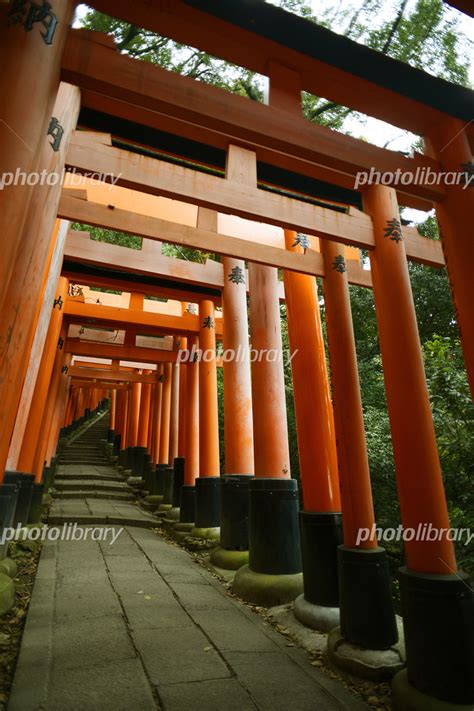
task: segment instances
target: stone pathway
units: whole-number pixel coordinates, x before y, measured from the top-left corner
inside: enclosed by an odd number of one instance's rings
[[[165,709],[171,711],[183,711],[203,708],[207,711],[261,709],[267,711],[364,709],[368,708],[340,685],[310,665],[307,654],[301,649],[288,646],[287,640],[248,608],[226,594],[221,585],[186,552],[146,529],[127,526],[115,542],[73,541],[47,542],[43,549],[10,700],[9,711],[83,711],[105,709],[112,711]]]
[[[51,506],[49,525],[80,524],[89,532],[87,540],[46,541],[43,548],[8,707],[8,711],[144,711],[160,709],[167,711],[248,711],[258,709],[265,711],[314,711],[362,711],[369,708],[338,683],[310,664],[307,652],[293,645],[248,607],[226,593],[225,588],[187,552],[150,530],[158,522],[134,503],[120,500],[130,490],[112,467],[81,464],[62,464],[57,479],[60,496]],[[91,540],[92,531],[109,526],[108,540]],[[73,492],[83,492],[83,498],[64,498]],[[111,545],[112,531],[117,540]]]

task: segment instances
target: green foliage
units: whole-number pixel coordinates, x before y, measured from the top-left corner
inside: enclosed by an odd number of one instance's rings
[[[92,240],[99,241],[126,247],[137,250],[141,250],[142,246],[142,238],[137,236],[132,236],[128,234],[115,231],[108,229],[86,225],[79,223],[73,223],[71,227],[74,230],[89,232]]]

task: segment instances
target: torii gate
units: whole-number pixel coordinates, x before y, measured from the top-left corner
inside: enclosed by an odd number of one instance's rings
[[[0,35],[5,49],[4,85],[5,109],[0,132],[4,171],[62,173],[64,167],[112,175],[116,184],[105,201],[93,187],[78,192],[57,184],[19,185],[2,193],[1,233],[4,238],[0,285],[2,362],[0,464],[3,473],[13,442],[27,471],[38,473],[54,451],[59,427],[78,418],[104,395],[104,388],[84,386],[99,368],[71,365],[72,350],[62,351],[70,324],[92,319],[98,328],[113,325],[127,332],[124,347],[138,348],[135,333],[170,334],[213,353],[209,362],[189,362],[183,366],[155,357],[165,376],[160,388],[155,374],[111,368],[96,383],[119,382],[112,411],[124,447],[147,451],[153,463],[164,468],[184,457],[186,497],[196,490],[195,533],[217,528],[220,475],[217,408],[216,303],[223,302],[222,338],[234,348],[248,343],[247,288],[253,346],[281,352],[279,267],[283,272],[291,351],[300,353],[292,362],[304,507],[300,520],[305,592],[295,609],[320,626],[333,623],[340,604],[342,636],[349,642],[370,649],[390,646],[397,638],[389,590],[386,557],[373,536],[358,544],[357,531],[371,528],[374,519],[348,289],[348,282],[374,290],[402,521],[406,530],[429,524],[440,530],[449,526],[406,259],[448,269],[468,376],[474,391],[473,246],[464,222],[472,215],[473,193],[463,185],[429,184],[428,171],[472,174],[472,92],[413,69],[258,0],[224,3],[208,0],[126,1],[94,0],[93,7],[269,77],[269,92],[265,106],[118,54],[110,38],[68,28],[74,6],[73,0],[57,0],[38,26],[25,29],[21,7],[13,18],[10,2],[0,10]],[[226,454],[225,475],[239,474],[238,482],[224,477],[228,507],[237,501],[234,484],[250,490],[250,563],[238,571],[233,588],[246,599],[270,601],[275,591],[289,599],[302,592],[296,485],[290,474],[282,363],[262,360],[248,361],[223,363]],[[400,573],[408,671],[395,677],[394,692],[398,708],[420,708],[435,700],[472,706],[472,598],[465,575],[457,570],[452,542],[406,540],[406,567]],[[425,153],[406,157],[306,122],[301,115],[302,89],[412,131],[425,138]],[[114,248],[93,247],[67,230],[71,220],[215,253],[222,256],[222,269],[209,265],[178,266],[155,251],[158,273],[135,254],[128,265]],[[124,288],[132,273],[140,285],[129,308],[83,304],[67,297],[69,276],[82,285]],[[402,226],[397,204],[422,209],[436,208],[441,230],[441,246]],[[149,314],[143,309],[145,292],[200,304],[198,314]],[[395,187],[356,183],[357,174],[371,170],[423,176]],[[334,414],[332,409],[314,276],[323,276]],[[224,531],[219,562],[234,556],[234,531]],[[364,269],[345,247],[368,250],[372,270]],[[173,217],[171,202],[193,206],[187,221]],[[142,212],[137,194],[155,200]],[[24,397],[30,400],[26,413],[18,409]],[[11,439],[22,421],[24,436]],[[58,281],[63,250],[66,268]],[[68,400],[72,376],[79,378]],[[46,406],[34,393],[47,393]],[[25,417],[41,427],[26,428]]]

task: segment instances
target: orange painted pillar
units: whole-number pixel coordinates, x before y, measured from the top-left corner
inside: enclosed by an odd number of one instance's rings
[[[344,544],[351,548],[376,548],[377,544],[374,528],[375,523],[365,431],[350,300],[344,246],[327,240],[320,240],[320,246],[324,260],[325,276],[323,281],[326,321],[334,412],[344,528]],[[371,532],[360,542],[359,531],[364,528]]]
[[[164,377],[163,370],[163,364],[159,364],[157,370],[158,377],[156,385],[156,391],[154,403],[153,433],[152,454],[152,461],[155,466],[159,463],[159,448],[160,444],[161,422],[162,401],[163,393],[163,381]]]
[[[129,416],[131,397],[131,389],[129,388],[123,392],[124,399],[123,404],[122,426],[121,441],[121,450],[125,449],[129,446],[128,429]]]
[[[61,429],[71,389],[71,380],[68,374],[72,359],[72,355],[68,352],[63,359],[61,368],[57,385],[56,395],[52,423],[49,429],[48,442],[46,450],[46,454],[43,458],[50,464],[51,459],[56,453]]]
[[[178,433],[178,458],[185,458],[186,426],[186,398],[187,388],[186,384],[187,372],[187,365],[184,363],[180,363],[180,373],[179,377],[180,381],[179,400],[179,410]],[[188,339],[183,337],[180,340],[180,350],[186,350],[187,348]]]
[[[284,282],[293,386],[293,391],[303,503],[303,510],[300,514],[300,525],[304,580],[304,600],[312,605],[324,607],[324,630],[329,609],[334,608],[333,618],[328,626],[337,626],[339,618],[338,546],[342,543],[341,507],[334,421],[329,385],[316,282],[314,277],[294,272],[284,271]],[[303,254],[305,246],[300,243],[305,236],[286,230],[285,235],[286,250]],[[294,614],[298,617],[300,610],[300,600],[296,600]]]
[[[199,406],[200,434],[200,478],[220,476],[218,409],[215,322],[214,305],[212,301],[204,300],[200,304],[199,313],[200,323],[199,342],[200,346],[199,381]]]
[[[223,349],[224,413],[225,474],[254,474],[253,420],[252,415],[252,395],[250,371],[249,336],[247,314],[247,303],[245,263],[240,260],[223,257],[224,287],[222,292],[223,314]]]
[[[330,393],[316,282],[314,277],[294,272],[284,271],[284,280],[293,383],[301,481],[302,485],[304,510],[310,512],[339,512],[341,507],[333,411]],[[287,250],[303,253],[303,248],[299,245],[296,231],[285,231],[285,242]]]
[[[471,225],[474,218],[474,182],[472,150],[469,141],[466,123],[458,119],[446,117],[433,128],[426,143],[427,152],[433,155],[441,164],[441,170],[456,174],[463,173],[464,176],[459,185],[445,185],[446,199],[436,204],[436,212],[449,280],[451,287],[461,339],[462,348],[472,396],[474,399],[474,321],[473,317],[474,287],[472,276],[472,265],[474,261],[474,243],[470,229],[466,229],[466,225]]]
[[[139,425],[140,407],[141,392],[142,384],[139,382],[133,382],[131,389],[131,396],[129,414],[128,441],[128,447],[136,447],[138,443]]]
[[[404,543],[406,566],[400,569],[400,594],[405,636],[408,684],[424,695],[423,706],[429,707],[431,697],[454,704],[473,705],[474,689],[472,670],[474,666],[474,599],[468,576],[457,569],[437,448],[428,392],[395,190],[381,185],[372,185],[363,192],[364,208],[373,218],[375,246],[371,253],[372,278],[397,481],[401,518],[404,531]],[[398,709],[404,707],[406,680],[401,686],[394,679],[394,704]]]
[[[113,389],[110,391],[109,402],[110,400],[109,421],[109,431],[115,432],[116,427],[117,411],[117,390]]]
[[[255,477],[274,478],[290,478],[290,468],[283,363],[277,269],[249,263],[250,321],[252,352],[252,389],[255,473]]]
[[[364,207],[372,217],[374,225],[375,249],[370,253],[374,294],[395,463],[402,521],[405,528],[415,528],[419,525],[430,524],[439,529],[450,527],[429,399],[412,293],[400,223],[400,219],[395,190],[375,184],[364,191]],[[443,574],[457,570],[453,544],[445,538],[441,541],[406,541],[405,548],[408,569],[424,573]]]
[[[23,229],[10,239],[11,222],[3,228],[2,237],[4,244],[0,270],[2,274],[0,293],[9,285],[2,297],[0,327],[0,368],[2,375],[0,391],[0,476],[4,470],[14,426],[37,324],[48,281],[47,276],[53,263],[56,280],[65,238],[65,230],[56,233],[54,229],[61,190],[61,180],[53,184],[35,185],[28,202],[28,214],[24,220]],[[36,166],[36,172],[61,175],[64,166],[68,142],[76,124],[80,106],[80,93],[78,88],[61,83],[54,106],[54,115],[58,120],[64,132],[58,150],[53,150],[50,137],[45,130],[41,140],[41,148]],[[10,186],[1,191],[3,205],[1,211],[0,224],[15,203],[14,195],[28,188],[20,186]],[[0,131],[6,130],[9,135],[8,142],[0,151],[0,162],[3,157],[3,149],[22,140],[11,136],[11,132],[0,116]],[[26,98],[21,87],[17,92],[30,104],[26,111],[37,118],[31,95]],[[3,101],[9,93],[2,92]],[[18,61],[18,66],[22,66],[22,61]],[[16,162],[15,171],[20,166]],[[15,248],[21,243],[21,249]]]
[[[35,474],[36,481],[41,482],[44,464],[48,464],[56,448],[62,403],[68,392],[64,378],[67,380],[67,374],[72,358],[71,354],[64,354],[62,349],[58,348],[55,357],[53,369],[43,412],[40,429],[38,434],[35,454],[31,471]],[[63,328],[61,338],[68,332]]]
[[[163,370],[162,400],[160,430],[159,453],[159,464],[168,465],[169,449],[170,421],[171,391],[172,380],[171,363],[165,363]]]
[[[344,541],[338,552],[338,563],[340,602],[340,627],[342,636],[349,642],[365,648],[386,649],[397,642],[398,636],[392,597],[390,572],[386,551],[377,545],[367,449],[349,292],[344,246],[327,240],[320,240],[320,246],[324,261],[325,276],[323,281],[326,321],[341,493]],[[365,595],[359,595],[361,584]]]
[[[184,470],[184,484],[181,489],[180,512],[180,523],[192,526],[195,521],[195,483],[199,476],[199,469],[200,463],[199,452],[200,438],[199,431],[200,427],[199,412],[199,367],[198,356],[192,356],[187,362],[185,382],[186,386],[186,393],[185,397],[186,407],[184,413],[185,420],[184,435],[185,439],[184,448],[185,453]],[[198,337],[189,337],[186,342],[190,353],[196,352],[199,346]]]
[[[174,466],[174,461],[178,456],[178,443],[179,421],[179,417],[180,375],[180,365],[174,362],[171,366],[171,393],[170,416],[169,454],[168,457],[169,466]]]
[[[141,392],[140,405],[139,418],[137,442],[137,446],[146,448],[148,441],[148,431],[150,410],[151,398],[151,383],[141,383]],[[143,371],[147,373],[151,371]]]
[[[199,467],[200,463],[199,450],[200,441],[199,432],[200,427],[199,410],[199,364],[197,360],[190,360],[187,365],[186,384],[186,409],[185,413],[186,421],[186,438],[185,449],[186,453],[185,462],[185,485],[190,486],[194,486],[196,478],[199,476]],[[197,337],[190,337],[188,340],[188,346],[191,353],[193,347],[198,348],[199,344]]]
[[[63,311],[57,304],[52,311],[50,322],[34,392],[19,458],[17,465],[17,470],[25,472],[31,472],[33,468],[36,450],[40,433],[54,364],[57,351],[63,347],[66,335],[66,330],[63,326]],[[65,301],[68,290],[69,282],[65,277],[60,277],[56,293],[56,300]]]
[[[28,15],[31,11],[30,4],[9,2],[0,4],[0,45],[2,49],[2,74],[0,78],[0,94],[2,98],[0,113],[0,174],[29,174],[37,170],[40,153],[45,140],[52,142],[57,133],[52,122],[54,104],[59,83],[60,66],[65,42],[76,3],[69,0],[57,0],[51,8],[45,11],[45,17],[28,27]],[[4,297],[7,293],[15,259],[21,246],[20,236],[27,219],[28,207],[35,188],[23,183],[20,176],[19,185],[6,186],[2,195],[2,206],[0,212],[0,233],[2,237],[2,249],[0,291],[0,309],[3,314]],[[54,134],[48,137],[48,130]]]
[[[153,448],[153,432],[154,412],[155,408],[154,404],[156,395],[156,385],[155,383],[151,385],[150,403],[149,412],[148,428],[147,449],[148,453],[152,454]]]
[[[84,403],[85,393],[84,388],[79,388],[79,391],[76,403],[76,407],[74,415],[74,421],[76,421],[82,417],[84,413]]]

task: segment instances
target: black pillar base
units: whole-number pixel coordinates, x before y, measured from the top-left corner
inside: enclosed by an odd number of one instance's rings
[[[164,473],[168,465],[162,464],[158,464],[154,473],[151,478],[151,485],[149,490],[151,495],[164,495],[164,488],[165,484]]]
[[[32,493],[30,506],[28,519],[28,523],[39,523],[41,520],[41,513],[42,501],[44,489],[44,485],[40,484],[34,483]]]
[[[114,434],[113,447],[113,454],[114,456],[118,456],[121,450],[121,435],[119,434]]]
[[[115,432],[113,429],[109,429],[108,431],[107,438],[107,442],[109,443],[113,443],[114,441],[115,436]]]
[[[342,518],[340,513],[325,513],[300,511],[300,521],[301,547],[302,552],[304,581],[304,596],[306,601],[312,604],[330,607],[339,607],[338,571],[337,548],[342,542]]]
[[[129,445],[125,451],[126,453],[124,459],[124,465],[125,469],[132,469],[133,457],[134,447],[130,446]]]
[[[132,474],[138,477],[142,477],[144,473],[144,460],[146,452],[146,447],[136,446],[133,450],[131,465]]]
[[[166,505],[172,505],[173,486],[174,470],[167,465],[164,469],[163,475],[164,481],[163,501],[162,503]]]
[[[221,490],[220,485],[221,481],[220,477],[201,477],[196,479],[195,484],[195,528],[219,528],[221,524]]]
[[[180,508],[181,489],[184,484],[185,462],[184,458],[179,457],[174,459],[174,471],[173,482],[172,499],[171,503],[174,508]]]
[[[15,514],[17,506],[18,497],[20,488],[18,483],[11,482],[13,483],[4,483],[0,485],[0,531],[6,528],[10,528],[13,526]],[[0,546],[0,559],[4,558],[8,546],[8,542],[6,542]]]
[[[32,496],[33,492],[34,476],[33,474],[9,471],[5,471],[3,482],[6,484],[17,484],[19,487],[17,503],[13,523],[14,526],[21,524],[27,524],[29,519],[29,514]]]
[[[183,485],[181,489],[180,502],[180,512],[179,523],[194,523],[195,517],[195,487],[193,486]]]
[[[440,700],[456,704],[474,705],[474,599],[468,576],[460,572],[455,575],[432,575],[413,572],[404,567],[400,569],[400,588],[406,649],[408,681],[419,691]]]
[[[256,573],[276,575],[286,575],[300,573],[302,569],[299,528],[298,527],[298,511],[299,507],[297,482],[291,479],[269,478],[253,478],[249,483],[249,568]]]
[[[349,642],[368,649],[381,650],[388,649],[399,641],[390,582],[390,575],[386,550],[380,547],[369,549],[355,549],[341,545],[338,549],[339,576],[340,618],[341,635]]]
[[[253,475],[229,474],[222,477],[221,482],[221,533],[220,544],[222,549],[241,551],[248,550],[249,544],[249,481],[253,479]]]
[[[155,467],[151,461],[151,456],[147,453],[144,459],[144,471],[143,475],[144,483],[144,489],[150,493],[153,485],[153,481],[152,480],[155,475]]]

